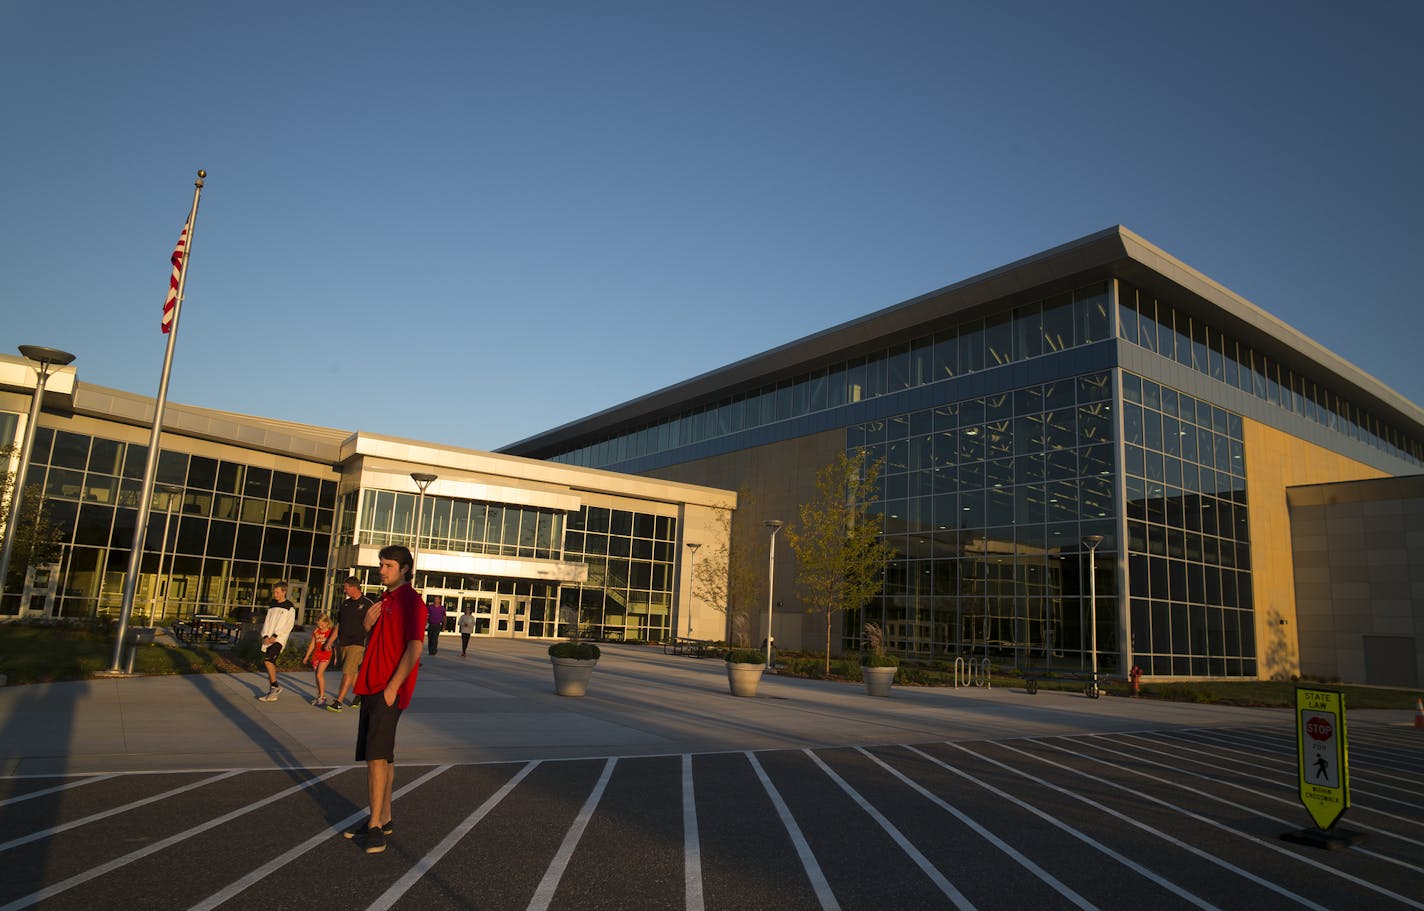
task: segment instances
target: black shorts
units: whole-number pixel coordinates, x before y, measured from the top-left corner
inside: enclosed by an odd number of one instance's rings
[[[387,706],[382,693],[362,695],[356,748],[355,761],[362,762],[377,760],[394,761],[394,752],[396,729],[402,710],[394,706]]]
[[[263,650],[263,661],[275,664],[283,648],[282,643],[274,643]]]

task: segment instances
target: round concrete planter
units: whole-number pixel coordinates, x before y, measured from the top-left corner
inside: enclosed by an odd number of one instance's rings
[[[868,695],[873,696],[889,696],[895,676],[897,672],[898,667],[880,667],[862,666],[862,672]]]
[[[727,671],[731,695],[745,697],[755,697],[764,671],[764,665],[726,662]]]
[[[590,679],[597,663],[597,659],[589,660],[551,657],[556,693],[562,696],[584,696]]]

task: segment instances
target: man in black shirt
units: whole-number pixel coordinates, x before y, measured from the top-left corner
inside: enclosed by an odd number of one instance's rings
[[[364,622],[366,614],[373,602],[363,595],[360,579],[354,576],[346,578],[344,585],[345,599],[338,609],[335,649],[341,663],[342,678],[339,691],[335,701],[326,705],[327,710],[338,712],[343,710],[345,696],[353,689],[364,654],[367,635]]]

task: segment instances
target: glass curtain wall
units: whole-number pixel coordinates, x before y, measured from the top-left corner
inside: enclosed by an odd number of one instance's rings
[[[362,490],[357,543],[372,545],[402,544],[419,551],[430,550],[541,559],[559,559],[564,517],[563,511],[526,506],[426,495],[420,526],[420,542],[415,542],[416,514],[419,498],[418,494],[368,488]]]
[[[565,452],[549,454],[549,459],[598,468],[706,440],[912,388],[1103,341],[1113,334],[1107,282],[1097,282],[1026,304],[986,319],[975,319],[860,357],[835,363],[770,385],[692,409],[681,415]]]
[[[1148,674],[1186,676],[1256,676],[1256,668],[1245,454],[1240,416],[1138,376],[1123,373],[1123,422],[1131,624],[1135,661]]]
[[[883,596],[863,611],[848,612],[844,648],[858,649],[863,621],[876,618],[886,631],[889,647],[903,653],[928,657],[987,656],[996,661],[1078,668],[1089,666],[1088,556],[1081,542],[1085,535],[1103,535],[1097,554],[1099,667],[1116,671],[1120,648],[1116,579],[1119,522],[1114,483],[1115,422],[1111,373],[1105,371],[943,405],[849,428],[848,449],[866,449],[872,461],[884,459],[878,500],[869,505],[897,554],[887,565]]]
[[[565,536],[565,559],[588,565],[588,579],[582,583],[566,583],[562,588],[561,605],[576,612],[580,635],[595,639],[659,641],[671,635],[672,592],[676,584],[674,561],[678,528],[676,518],[589,505],[570,515]]]
[[[231,615],[266,602],[272,585],[280,581],[302,581],[313,595],[323,590],[331,540],[336,484],[334,480],[164,449],[160,454],[134,605],[136,623],[160,622],[195,613]],[[146,445],[39,427],[27,481],[39,487],[46,516],[59,527],[63,544],[54,614],[78,617],[116,614],[120,607],[147,454]]]
[[[1119,336],[1123,339],[1273,405],[1418,466],[1424,465],[1424,444],[1336,393],[1328,386],[1303,375],[1166,302],[1124,282],[1119,282]]]

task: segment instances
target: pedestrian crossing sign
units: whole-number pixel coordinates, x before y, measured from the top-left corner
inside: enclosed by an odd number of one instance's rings
[[[1296,711],[1300,799],[1320,830],[1329,830],[1350,805],[1348,787],[1348,757],[1346,737],[1344,697],[1341,692],[1296,688]]]

